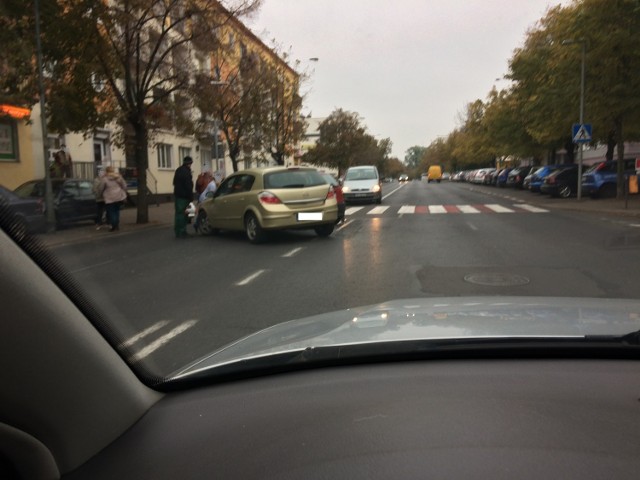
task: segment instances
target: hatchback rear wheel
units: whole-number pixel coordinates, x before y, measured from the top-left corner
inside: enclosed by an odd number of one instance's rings
[[[334,230],[334,224],[332,223],[330,224],[325,224],[315,227],[314,229],[317,235],[321,237],[327,237],[331,235]]]
[[[247,237],[250,242],[255,244],[264,242],[266,239],[266,233],[260,224],[255,214],[248,212],[245,217],[245,232]]]

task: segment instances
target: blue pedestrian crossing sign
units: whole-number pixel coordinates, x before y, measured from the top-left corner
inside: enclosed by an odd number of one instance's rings
[[[591,142],[592,138],[592,124],[574,124],[572,127],[572,137],[574,143],[586,143]]]

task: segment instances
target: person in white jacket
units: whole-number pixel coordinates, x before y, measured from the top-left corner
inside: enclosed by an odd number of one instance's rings
[[[109,231],[113,232],[119,230],[120,208],[121,204],[127,199],[126,184],[123,178],[113,166],[108,166],[105,171],[105,175],[102,179],[98,190],[102,195],[104,199],[107,215],[107,220],[111,227]]]

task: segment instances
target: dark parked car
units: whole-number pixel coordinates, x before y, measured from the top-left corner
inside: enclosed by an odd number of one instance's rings
[[[547,165],[540,167],[531,174],[531,178],[528,187],[529,190],[533,192],[539,192],[542,190],[540,188],[543,183],[545,178],[552,173],[557,170],[565,168],[577,168],[577,165],[573,164],[566,164],[564,165]]]
[[[506,186],[516,188],[524,188],[524,181],[527,176],[539,167],[527,166],[523,166],[521,167],[517,167],[510,171],[507,178]]]
[[[21,198],[10,190],[0,185],[0,201],[5,200],[15,215],[14,223],[27,232],[32,233],[38,233],[44,231],[46,227],[46,219],[44,213],[44,203],[42,199],[34,198]]]
[[[96,204],[92,181],[81,179],[52,179],[53,201],[57,226],[60,226],[74,222],[88,220],[94,220],[96,216]],[[13,192],[19,197],[25,199],[38,199],[44,202],[45,190],[45,184],[43,179],[29,181],[16,188]]]
[[[577,193],[578,185],[578,172],[577,168],[568,167],[566,168],[556,170],[546,177],[540,188],[541,192],[547,194],[564,198],[568,198]]]
[[[584,173],[582,177],[582,194],[590,196],[594,198],[601,197],[610,198],[616,196],[617,186],[617,161],[613,160],[599,163],[593,166]],[[624,159],[624,170],[625,174],[635,174],[635,159]]]

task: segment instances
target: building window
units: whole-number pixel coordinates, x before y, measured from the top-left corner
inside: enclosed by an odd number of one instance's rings
[[[191,156],[191,148],[189,147],[184,147],[180,146],[178,150],[179,160],[181,161],[187,156]]]
[[[15,122],[11,120],[0,120],[0,161],[9,162],[15,162],[19,161],[18,150],[17,128]]]
[[[158,166],[159,169],[172,169],[172,145],[166,144],[157,144]]]
[[[244,168],[247,169],[251,168],[251,162],[252,164],[251,158],[248,158],[244,159]]]

